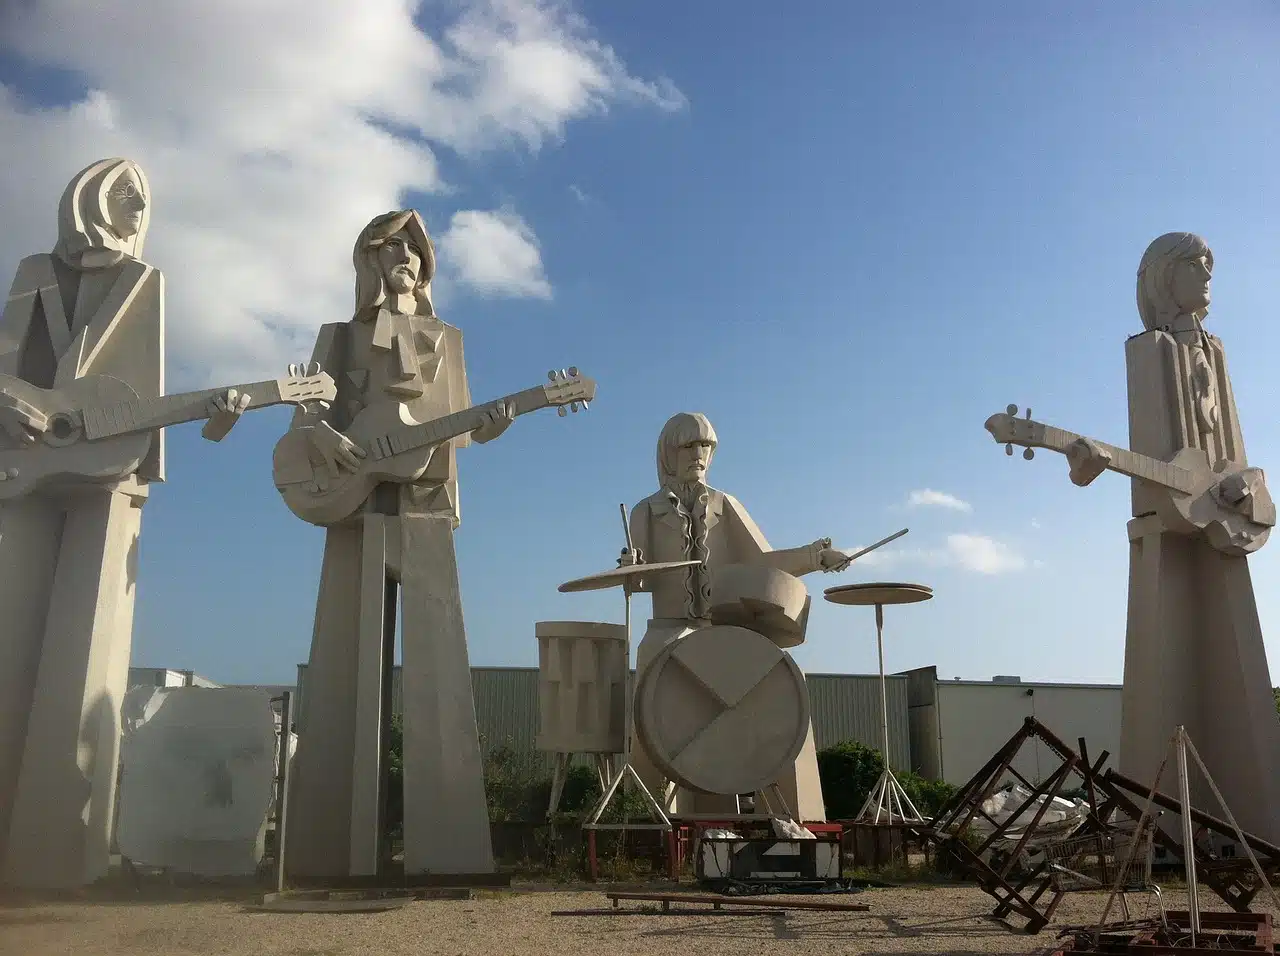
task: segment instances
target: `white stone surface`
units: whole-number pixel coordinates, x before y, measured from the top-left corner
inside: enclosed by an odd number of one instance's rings
[[[266,693],[250,689],[185,687],[155,690],[121,744],[122,769],[117,844],[122,855],[137,864],[167,868],[175,872],[210,877],[253,875],[262,858],[264,833],[274,794],[278,740],[275,716]]]

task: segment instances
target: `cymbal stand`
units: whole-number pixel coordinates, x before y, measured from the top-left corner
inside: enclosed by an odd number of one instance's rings
[[[631,665],[631,601],[632,589],[629,582],[623,582],[625,617],[624,651],[626,664],[624,679],[623,751],[621,763],[583,826],[584,830],[672,830],[672,824],[665,811],[641,779],[631,763],[631,749],[633,714],[633,680]],[[653,823],[643,824],[624,822],[614,824],[601,824],[599,819],[619,789],[625,794],[629,776],[644,797]],[[635,554],[624,505],[620,504],[628,554]]]
[[[880,823],[883,814],[885,823],[894,824],[896,815],[898,823],[923,823],[923,818],[895,777],[890,765],[886,681],[883,648],[883,604],[876,603],[875,608],[881,706],[882,755],[884,766],[883,771],[855,819],[863,822]]]

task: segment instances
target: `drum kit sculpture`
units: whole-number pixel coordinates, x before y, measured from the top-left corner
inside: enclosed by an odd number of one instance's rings
[[[624,600],[624,624],[553,620],[535,624],[540,651],[540,729],[537,748],[556,754],[549,817],[558,808],[572,755],[592,755],[603,791],[584,823],[586,829],[672,829],[667,795],[651,792],[633,766],[633,735],[669,784],[697,793],[725,795],[760,794],[768,817],[793,818],[777,782],[799,756],[810,728],[810,704],[803,673],[788,651],[804,641],[809,605],[807,590],[800,579],[761,562],[729,564],[712,568],[710,622],[670,641],[633,679],[631,672],[631,599],[641,581],[682,571],[700,562],[687,560],[625,565],[563,583],[557,590],[568,593],[621,587]],[[918,822],[922,818],[889,769],[887,712],[883,660],[883,605],[928,600],[932,589],[912,584],[870,584],[828,588],[825,599],[840,604],[875,604],[881,685],[881,740],[886,756],[885,771],[859,816],[872,822]],[[629,780],[644,798],[652,823],[600,823],[603,813]],[[904,529],[850,555],[850,562],[907,533]],[[633,546],[623,506],[628,553]]]

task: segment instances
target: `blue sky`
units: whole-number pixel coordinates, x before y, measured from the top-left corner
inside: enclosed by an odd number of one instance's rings
[[[1079,490],[1058,455],[1007,459],[981,423],[1012,401],[1047,422],[1121,445],[1128,437],[1123,339],[1138,330],[1133,273],[1149,240],[1171,229],[1202,233],[1217,256],[1209,328],[1224,338],[1251,463],[1280,461],[1275,371],[1280,219],[1280,9],[1266,2],[1148,4],[740,4],[730,17],[714,4],[446,4],[418,14],[417,25],[469,71],[441,81],[449,111],[400,76],[375,91],[311,90],[287,70],[240,93],[267,118],[291,124],[321,93],[359,113],[404,109],[379,127],[401,144],[324,162],[342,146],[321,135],[284,144],[286,179],[259,179],[247,146],[220,152],[203,123],[234,141],[221,100],[184,82],[157,83],[142,32],[118,26],[124,52],[93,41],[97,12],[76,28],[64,2],[0,34],[0,153],[7,169],[3,208],[22,213],[0,249],[0,272],[52,244],[57,195],[72,173],[100,155],[126,154],[148,168],[156,195],[146,257],[168,276],[171,388],[256,379],[263,356],[305,358],[317,325],[350,316],[350,245],[363,222],[399,202],[421,208],[442,252],[439,311],[464,331],[473,398],[480,401],[539,383],[548,368],[575,365],[600,382],[598,401],[584,416],[527,415],[497,442],[460,452],[463,522],[456,540],[473,665],[534,665],[538,619],[619,620],[620,594],[558,595],[558,583],[611,565],[623,543],[617,509],[654,491],[654,439],[677,410],[705,411],[721,437],[710,481],[741,499],[776,548],[828,535],[851,547],[910,526],[879,563],[807,578],[811,590],[862,580],[916,580],[936,588],[932,603],[887,612],[888,667],[937,665],[941,676],[1118,682],[1122,677],[1129,509],[1127,480],[1110,474]],[[223,682],[285,682],[308,652],[323,534],[288,514],[270,483],[270,454],[289,414],[277,409],[247,416],[220,446],[202,441],[196,424],[169,430],[168,480],[145,510],[133,663],[189,669]],[[876,664],[871,612],[816,603],[799,663],[812,672],[872,672]],[[1280,648],[1280,552],[1268,547],[1250,559],[1269,650]],[[456,214],[473,209],[507,229],[515,254],[490,262]],[[337,14],[289,47],[351,67]],[[227,27],[223,82],[235,84],[236,31]],[[221,188],[231,188],[240,218],[213,219]],[[954,506],[907,503],[924,489],[952,496]],[[150,34],[184,30],[178,3]],[[251,267],[272,255],[289,266],[264,278]],[[390,25],[403,3],[371,4]],[[242,245],[221,258],[217,228]]]

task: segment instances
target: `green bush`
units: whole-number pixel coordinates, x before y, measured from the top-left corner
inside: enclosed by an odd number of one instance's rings
[[[855,818],[884,770],[884,762],[880,751],[854,741],[845,741],[817,752],[817,759],[827,818],[838,820]],[[912,771],[895,771],[895,776],[909,798],[924,817],[934,816],[957,789],[943,781],[929,781]]]

